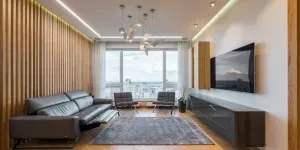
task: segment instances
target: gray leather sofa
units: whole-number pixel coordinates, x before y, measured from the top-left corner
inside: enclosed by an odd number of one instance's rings
[[[27,113],[27,115],[10,118],[9,122],[10,130],[10,134],[11,138],[16,140],[35,139],[77,139],[80,135],[80,130],[84,130],[99,126],[102,123],[107,123],[118,112],[112,109],[113,104],[111,99],[95,99],[87,93],[83,91],[72,91],[61,94],[43,97],[30,98],[25,101]]]

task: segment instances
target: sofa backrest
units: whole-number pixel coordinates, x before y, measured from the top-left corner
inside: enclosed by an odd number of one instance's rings
[[[92,105],[93,105],[93,99],[87,92],[79,90],[75,91],[64,92],[66,93],[64,94],[68,96],[70,100],[75,102],[79,109],[80,110],[84,109]]]
[[[80,111],[79,110],[79,109],[75,103],[76,102],[71,101],[67,101],[69,102],[66,102],[55,105],[50,106],[42,109],[37,112],[38,115],[55,116],[69,116],[74,114]]]
[[[64,94],[56,94],[58,95],[44,96],[45,97],[30,98],[25,101],[27,112],[27,114],[31,114],[35,113],[40,110],[46,107],[47,107],[70,101],[70,99]]]
[[[78,91],[73,91],[65,92],[64,94],[71,100],[73,100],[77,98],[89,96],[89,94],[84,91],[80,90],[76,90]]]
[[[82,97],[71,100],[75,102],[79,109],[80,110],[81,110],[93,105],[93,98],[90,96],[84,96],[86,97]]]

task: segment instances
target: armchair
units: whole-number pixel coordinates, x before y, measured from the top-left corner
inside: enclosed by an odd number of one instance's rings
[[[138,112],[135,105],[139,104],[137,103],[139,102],[134,102],[132,97],[132,93],[130,92],[124,92],[122,93],[114,93],[114,97],[115,105],[116,109],[118,110],[118,107],[123,106],[134,106],[135,109],[137,113],[138,113]],[[119,111],[118,111],[118,115],[120,116]]]
[[[153,112],[154,114],[157,105],[160,106],[172,106],[171,112],[171,116],[174,108],[175,110],[175,92],[159,92],[158,95],[157,101],[152,103],[156,105],[155,106]]]

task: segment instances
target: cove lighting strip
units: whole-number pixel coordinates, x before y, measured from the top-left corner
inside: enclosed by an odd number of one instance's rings
[[[91,27],[84,21],[73,11],[65,4],[60,0],[56,0],[58,3],[70,13],[83,24],[89,29],[96,35],[100,38],[101,38],[101,35],[99,34]]]
[[[34,0],[29,0],[33,5],[40,8],[44,11],[49,14],[53,17],[60,21],[70,28],[75,31],[82,36],[91,42],[92,42],[94,41],[87,36],[72,26],[57,16],[49,10]]]
[[[232,8],[233,8],[233,6],[237,4],[240,0],[231,0],[229,1],[228,1],[226,5],[209,21],[195,36],[194,38],[193,36],[192,42],[195,43],[200,40],[200,38],[207,29],[217,21],[221,18]]]
[[[164,39],[162,38],[167,39],[182,39],[182,36],[152,36],[149,38],[156,39]],[[102,39],[123,39],[123,37],[121,36],[102,36]],[[140,39],[144,37],[141,36],[135,36],[134,39]]]

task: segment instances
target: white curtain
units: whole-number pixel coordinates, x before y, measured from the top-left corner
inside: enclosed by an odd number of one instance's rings
[[[185,41],[183,42],[178,42],[178,61],[178,70],[178,87],[180,95],[180,97],[181,97],[185,88],[188,88],[189,82],[189,64],[188,59],[189,61],[188,54],[189,56],[189,51],[188,51],[191,46],[191,42],[187,42]]]
[[[95,42],[93,46],[93,85],[93,93],[96,99],[97,98],[105,98],[105,80],[106,78],[105,73],[106,75],[105,68],[105,59],[106,43],[104,42]]]

